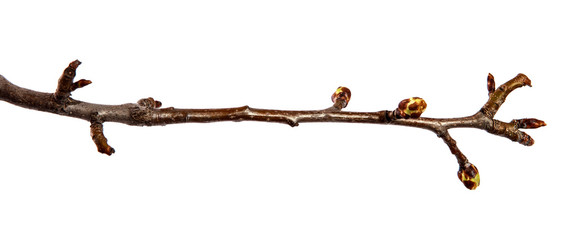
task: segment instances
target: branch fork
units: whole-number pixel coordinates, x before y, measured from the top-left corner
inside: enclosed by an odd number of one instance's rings
[[[16,86],[0,75],[0,99],[21,107],[82,119],[90,122],[90,134],[99,152],[108,155],[114,154],[115,150],[108,143],[103,131],[103,122],[117,122],[137,126],[147,126],[197,122],[202,123],[224,121],[257,121],[282,123],[294,127],[306,122],[336,122],[386,124],[406,126],[426,129],[432,131],[443,140],[457,160],[459,167],[456,175],[466,188],[473,190],[481,184],[478,170],[461,151],[448,131],[452,128],[477,128],[492,134],[504,137],[526,146],[534,145],[534,139],[519,129],[533,129],[546,126],[544,121],[533,118],[515,119],[508,123],[493,118],[508,96],[513,90],[525,86],[531,87],[531,81],[526,75],[520,74],[496,88],[495,80],[492,74],[488,74],[487,80],[488,100],[480,110],[471,116],[455,118],[426,118],[421,116],[428,105],[423,98],[413,97],[400,101],[396,109],[373,112],[348,112],[342,110],[348,105],[351,98],[351,91],[345,87],[338,87],[331,97],[333,105],[326,109],[305,111],[260,109],[245,106],[232,108],[206,109],[197,109],[161,108],[162,103],[150,97],[141,99],[135,103],[129,103],[118,105],[106,105],[83,102],[71,98],[71,92],[93,83],[88,80],[82,79],[75,82],[76,69],[82,63],[76,59],[68,65],[59,79],[56,91],[52,93],[38,92]]]
[[[63,73],[59,79],[57,88],[54,94],[55,99],[60,103],[66,102],[69,98],[72,92],[79,88],[85,87],[93,82],[89,80],[82,79],[74,83],[74,78],[76,75],[76,68],[82,63],[78,60],[74,60],[76,61],[71,62],[67,68],[63,72]]]

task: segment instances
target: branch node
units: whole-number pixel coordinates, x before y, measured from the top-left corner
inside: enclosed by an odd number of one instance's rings
[[[388,110],[384,112],[384,115],[386,123],[388,123],[395,119],[396,117],[395,112],[393,111],[388,111]]]
[[[131,118],[137,122],[142,124],[148,126],[152,125],[152,118],[154,110],[161,107],[162,105],[163,104],[159,101],[155,100],[151,97],[147,97],[149,98],[144,98],[137,101],[137,106],[133,107],[130,111],[130,114]]]
[[[287,122],[290,127],[295,127],[299,126],[299,123],[296,121],[291,119],[287,119]]]

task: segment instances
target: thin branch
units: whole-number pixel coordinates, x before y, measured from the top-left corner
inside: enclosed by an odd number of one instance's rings
[[[91,117],[91,121],[90,130],[91,137],[97,147],[98,151],[98,152],[109,155],[109,156],[115,152],[114,148],[113,148],[107,143],[107,139],[104,134],[103,131],[103,121],[99,115],[94,113]]]
[[[77,68],[81,63],[77,60],[70,63],[59,79],[55,93],[43,93],[19,87],[13,84],[0,75],[0,99],[21,107],[82,119],[91,122],[91,136],[99,151],[110,156],[115,150],[109,146],[103,132],[103,122],[117,122],[137,126],[147,126],[197,122],[201,123],[225,121],[257,121],[282,123],[294,127],[307,122],[337,122],[383,124],[406,126],[426,129],[432,131],[445,142],[459,163],[458,177],[468,189],[474,189],[480,184],[480,178],[477,169],[458,148],[454,139],[449,135],[448,130],[454,128],[474,128],[484,130],[492,134],[504,137],[530,147],[535,142],[530,136],[518,129],[545,127],[546,122],[533,118],[519,119],[506,123],[493,118],[512,90],[525,86],[531,86],[531,80],[523,74],[519,74],[496,89],[493,75],[489,74],[487,80],[488,100],[478,112],[470,116],[455,118],[428,118],[420,117],[428,105],[422,98],[414,97],[400,101],[396,109],[371,112],[346,112],[341,110],[349,104],[352,92],[346,87],[339,87],[332,96],[333,105],[327,109],[303,111],[263,109],[252,108],[248,106],[229,108],[205,109],[196,109],[160,108],[162,103],[149,97],[141,99],[137,102],[118,105],[106,105],[83,102],[70,97],[72,91],[90,84],[91,81],[82,79],[74,83]]]

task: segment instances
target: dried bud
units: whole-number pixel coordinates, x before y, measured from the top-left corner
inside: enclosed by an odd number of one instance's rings
[[[471,190],[475,189],[479,186],[480,182],[480,178],[478,170],[474,165],[468,162],[460,165],[458,172],[458,177],[465,186],[467,188]]]
[[[545,126],[548,125],[543,121],[538,119],[532,118],[524,118],[526,119],[522,119],[514,120],[518,128],[529,129],[533,129]]]
[[[90,127],[91,129],[91,137],[98,149],[98,152],[105,154],[109,156],[115,153],[115,149],[110,146],[107,142],[107,138],[104,136],[102,123],[94,121],[93,121]]]
[[[349,102],[350,100],[351,95],[351,91],[346,87],[344,87],[340,86],[333,94],[331,98],[333,103],[337,103],[338,100],[343,102],[342,108],[345,108]]]
[[[419,118],[421,115],[425,110],[427,106],[427,103],[421,98],[417,97],[413,97],[411,98],[402,100],[399,104],[397,109],[396,109],[401,118]]]
[[[140,99],[140,100],[136,102],[141,106],[146,107],[153,109],[156,108],[160,108],[162,105],[163,104],[159,101],[155,100],[151,97],[148,98]]]
[[[487,79],[487,87],[489,95],[492,94],[495,90],[495,85],[494,76],[490,73],[489,72]]]
[[[82,63],[78,60],[75,60],[69,64],[69,67],[75,70],[77,69],[77,67]]]

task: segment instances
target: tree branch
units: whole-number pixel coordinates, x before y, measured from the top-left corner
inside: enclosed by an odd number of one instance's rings
[[[459,166],[458,176],[468,189],[474,189],[480,184],[480,177],[476,168],[457,147],[456,142],[447,131],[453,128],[477,128],[528,146],[535,142],[531,137],[518,129],[545,127],[546,122],[533,118],[517,119],[507,123],[493,118],[512,90],[525,86],[531,86],[531,80],[523,74],[519,74],[496,89],[494,77],[489,73],[487,80],[488,100],[478,112],[470,116],[457,118],[426,118],[420,117],[428,104],[421,98],[414,97],[400,101],[396,109],[373,112],[346,112],[341,110],[349,104],[352,92],[346,87],[339,87],[332,96],[333,105],[327,109],[304,111],[264,109],[252,108],[248,106],[212,109],[194,109],[160,108],[162,104],[150,97],[141,99],[137,102],[118,105],[106,105],[83,102],[70,97],[72,91],[90,84],[91,81],[82,79],[74,83],[77,68],[81,63],[77,59],[69,64],[59,79],[55,93],[43,93],[16,86],[0,75],[0,100],[22,107],[82,119],[90,122],[91,136],[100,153],[110,155],[116,151],[109,146],[103,132],[103,122],[117,122],[137,126],[147,126],[197,122],[203,123],[225,121],[257,121],[282,123],[294,127],[307,122],[337,122],[383,124],[399,125],[426,129],[432,131],[443,140],[457,159]]]

